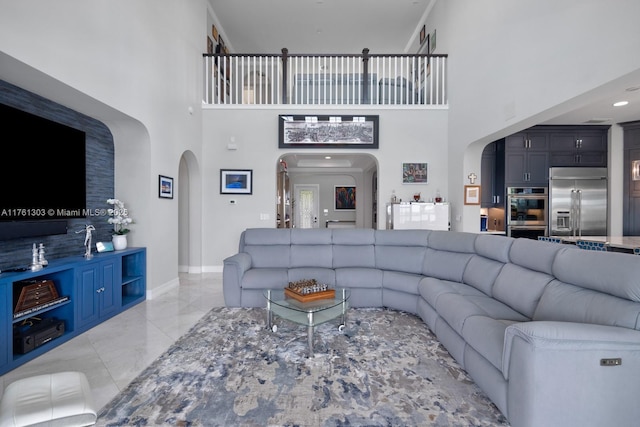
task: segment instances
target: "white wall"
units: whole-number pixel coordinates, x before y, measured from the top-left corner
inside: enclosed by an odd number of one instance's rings
[[[437,53],[449,53],[449,98],[450,102],[449,131],[449,185],[452,190],[454,215],[464,214],[464,230],[477,230],[479,207],[459,208],[463,199],[462,186],[469,183],[466,177],[471,171],[480,176],[480,150],[472,144],[485,144],[580,106],[578,96],[640,68],[640,55],[635,54],[639,48],[640,28],[636,21],[640,13],[640,2],[636,0],[617,0],[609,2],[598,0],[486,0],[481,2],[468,0],[438,0],[427,22],[427,31],[437,30]]]
[[[224,258],[236,252],[240,233],[247,227],[274,227],[276,184],[276,166],[278,159],[287,152],[278,149],[278,114],[297,114],[300,110],[288,110],[281,108],[264,108],[223,109],[208,106],[203,112],[203,147],[202,156],[206,163],[203,173],[204,215],[203,236],[204,234],[203,263],[205,271],[218,271]],[[378,210],[379,228],[384,228],[384,202],[390,199],[393,189],[402,199],[409,199],[414,192],[421,191],[423,195],[434,193],[439,188],[445,198],[448,190],[447,179],[447,133],[448,123],[446,110],[399,110],[366,108],[366,115],[379,115],[379,150],[351,149],[355,153],[372,155],[378,160],[379,202]],[[253,195],[219,195],[219,168],[253,169]],[[429,184],[402,185],[402,166],[403,162],[429,162]],[[319,106],[311,111],[322,115],[324,110],[330,110],[332,114],[348,114],[353,113]],[[238,149],[232,151],[226,149],[232,138]],[[271,213],[270,220],[260,220],[260,213]],[[366,182],[362,183],[365,197],[371,185]],[[309,153],[326,151],[313,149],[303,151]],[[230,199],[237,200],[234,205],[229,204]]]
[[[0,0],[0,78],[11,83],[102,121],[111,129],[115,142],[116,170],[115,196],[126,203],[135,221],[129,240],[130,245],[148,247],[148,286],[151,290],[176,282],[178,260],[178,200],[158,199],[158,174],[177,178],[180,158],[184,150],[191,150],[199,156],[201,149],[201,53],[206,50],[206,2],[202,0],[179,2],[168,0],[62,0],[53,2],[42,0],[22,1]],[[193,108],[194,114],[188,112],[189,107]]]
[[[245,228],[264,226],[259,213],[275,211],[274,166],[281,153],[277,148],[277,115],[300,113],[300,109],[201,109],[202,59],[212,20],[205,0],[56,0],[0,0],[0,75],[2,79],[105,122],[114,134],[116,149],[116,196],[128,204],[137,223],[130,238],[133,245],[148,246],[149,289],[156,289],[176,282],[178,266],[178,202],[157,198],[158,174],[177,178],[181,155],[189,150],[200,172],[196,196],[201,198],[201,204],[190,197],[189,203],[201,210],[202,226],[196,221],[188,228],[202,237],[202,265],[204,270],[220,269],[223,258],[236,252],[240,232]],[[477,207],[462,207],[462,187],[469,172],[480,173],[480,151],[484,144],[562,112],[579,95],[640,67],[640,56],[636,55],[640,29],[635,21],[640,14],[640,2],[633,0],[604,1],[598,0],[484,0],[440,0],[435,5],[426,30],[437,29],[437,53],[449,53],[449,110],[413,111],[409,110],[361,109],[380,116],[380,149],[366,151],[379,161],[379,223],[383,228],[384,204],[394,190],[403,200],[419,190],[425,198],[439,190],[452,205],[452,229],[477,230]],[[219,195],[219,168],[250,168],[254,170],[254,195],[234,196],[239,204],[228,205],[229,195]],[[402,162],[428,162],[429,184],[418,186],[401,185]],[[239,148],[236,152],[225,150],[232,136]],[[330,110],[336,114],[353,114],[353,110]]]

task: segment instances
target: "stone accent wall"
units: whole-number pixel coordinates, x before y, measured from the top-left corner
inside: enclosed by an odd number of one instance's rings
[[[0,103],[2,103],[81,130],[86,133],[86,177],[87,209],[92,212],[98,209],[108,209],[106,199],[114,197],[114,150],[113,137],[109,129],[101,122],[8,83],[0,80]],[[45,245],[46,255],[48,260],[84,254],[84,233],[75,233],[79,230],[83,230],[86,224],[92,224],[97,229],[93,234],[94,251],[96,241],[110,241],[112,226],[107,223],[108,216],[92,216],[85,219],[68,219],[67,234],[47,236],[22,238],[0,241],[0,270],[8,268],[29,265],[31,261],[31,248],[33,243]],[[4,136],[2,144],[21,143]],[[42,171],[44,180],[46,180],[46,171]],[[52,164],[52,168],[65,166]],[[60,141],[51,141],[52,144]]]

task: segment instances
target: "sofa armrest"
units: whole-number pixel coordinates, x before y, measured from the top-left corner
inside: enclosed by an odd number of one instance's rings
[[[245,272],[249,270],[251,266],[251,256],[247,253],[242,252],[231,256],[223,260],[223,293],[226,307],[237,307],[241,306],[241,288],[242,278]]]
[[[640,407],[637,403],[637,397],[640,393],[640,331],[619,327],[567,322],[533,321],[510,325],[505,332],[502,372],[508,382],[507,399],[508,417],[512,425],[524,426],[557,425],[633,425],[640,417]]]
[[[512,357],[513,343],[516,338],[520,338],[531,347],[536,349],[554,351],[563,351],[608,350],[640,351],[640,331],[619,327],[580,323],[543,321],[533,321],[514,324],[508,327],[505,332],[505,337],[502,370],[506,380],[508,376],[510,361]]]

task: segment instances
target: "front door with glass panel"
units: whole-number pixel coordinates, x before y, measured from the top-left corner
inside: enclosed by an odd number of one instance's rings
[[[315,184],[300,184],[298,185],[294,185],[294,192],[295,196],[294,205],[294,209],[295,221],[294,226],[297,228],[319,228],[319,212],[318,205],[319,185]]]

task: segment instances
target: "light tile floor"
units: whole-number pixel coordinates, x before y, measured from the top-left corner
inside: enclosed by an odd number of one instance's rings
[[[222,287],[222,273],[207,273],[205,274],[179,274],[180,285],[176,289],[139,304],[8,373],[0,377],[0,394],[12,382],[18,379],[40,374],[69,370],[81,371],[87,375],[98,410],[105,405],[131,382],[139,373],[159,356],[213,307],[224,306]]]

